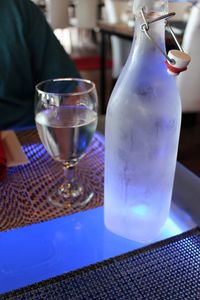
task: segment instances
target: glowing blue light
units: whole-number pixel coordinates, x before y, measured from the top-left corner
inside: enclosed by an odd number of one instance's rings
[[[41,150],[45,148],[44,147],[42,144],[34,143],[36,144],[26,145],[23,147],[26,151],[26,152],[30,152],[32,154]]]
[[[43,157],[44,154],[47,153],[45,148],[44,148],[43,144],[36,143],[34,144],[28,145],[24,145],[23,148],[24,151],[28,157],[28,158],[35,157],[35,159],[38,159],[39,157]]]
[[[124,239],[106,230],[103,221],[103,207],[101,207],[70,215],[33,225],[0,233],[0,247],[1,251],[0,270],[0,293],[5,292],[31,284],[48,278],[54,276],[80,268],[138,248],[145,246],[133,241]],[[187,212],[173,206],[169,217],[158,240],[170,237],[197,226],[188,216]],[[185,220],[189,221],[188,225]],[[80,256],[80,248],[82,252]]]
[[[182,228],[177,225],[179,224],[175,224],[177,223],[170,217],[169,217],[166,222],[165,227],[163,229],[163,233],[165,230],[165,234],[167,234],[167,230],[170,236],[172,235],[173,236],[179,234],[183,232]]]
[[[149,210],[147,205],[143,204],[140,204],[136,206],[133,206],[131,209],[134,214],[139,216],[140,217],[144,217],[148,214]]]
[[[191,217],[187,214],[187,212],[181,209],[174,204],[173,203],[170,212],[170,214],[161,232],[160,240],[161,239],[167,238],[173,236],[174,236],[183,232],[187,231],[187,230],[195,227],[195,223]]]

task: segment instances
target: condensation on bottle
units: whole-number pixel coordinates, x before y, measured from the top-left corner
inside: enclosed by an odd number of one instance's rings
[[[121,73],[110,98],[106,114],[105,145],[104,213],[105,226],[111,231],[123,237],[139,242],[145,243],[153,240],[158,236],[168,217],[170,208],[176,163],[181,121],[181,103],[180,98],[174,77],[168,73],[165,58],[159,50],[146,35],[142,32],[141,27],[143,20],[138,9],[136,20],[133,44],[126,64]],[[167,7],[167,1],[161,1],[163,6],[158,9],[157,0],[136,1],[139,7],[145,7],[145,16],[149,20],[163,13],[162,9]],[[148,32],[165,52],[165,24],[163,19],[154,23],[150,24]]]

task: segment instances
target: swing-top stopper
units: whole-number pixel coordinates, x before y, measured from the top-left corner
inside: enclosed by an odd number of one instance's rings
[[[190,63],[191,59],[190,55],[182,51],[178,50],[170,50],[168,53],[168,60],[166,60],[166,64],[168,68],[168,72],[173,75],[176,76],[180,73],[186,70],[189,63]]]

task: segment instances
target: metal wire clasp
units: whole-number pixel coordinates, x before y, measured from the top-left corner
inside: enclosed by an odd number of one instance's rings
[[[179,43],[175,35],[175,34],[172,29],[168,22],[168,19],[174,16],[175,16],[175,12],[172,12],[158,17],[150,21],[147,21],[144,14],[143,7],[140,12],[142,17],[144,21],[145,22],[141,25],[141,29],[145,34],[155,45],[159,50],[172,65],[175,65],[175,60],[170,58],[167,54],[167,53],[163,51],[163,50],[157,43],[150,35],[148,32],[149,28],[149,24],[153,23],[157,21],[165,19],[166,23],[166,26],[168,26],[171,34],[176,43],[178,47],[181,52],[184,52]]]

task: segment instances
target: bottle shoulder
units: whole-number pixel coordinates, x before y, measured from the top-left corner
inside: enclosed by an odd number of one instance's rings
[[[177,98],[179,100],[180,97],[175,78],[173,77],[165,71],[165,73],[158,74],[152,73],[147,75],[147,73],[143,75],[139,76],[133,72],[132,76],[125,74],[125,76],[119,78],[117,83],[112,92],[109,102],[117,101],[115,100],[120,99],[128,98],[137,99],[142,98],[157,99],[163,97]]]

